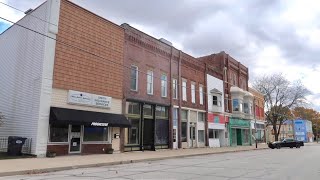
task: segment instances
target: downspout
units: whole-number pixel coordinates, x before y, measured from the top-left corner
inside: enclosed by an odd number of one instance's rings
[[[205,106],[205,111],[206,109],[205,116],[205,146],[209,146],[208,131],[208,105],[207,101],[208,97],[207,92],[208,94],[207,87],[207,73],[208,75],[207,68],[207,63],[205,63],[205,70],[204,77],[205,81],[204,83],[203,92],[206,92],[201,95],[204,96],[203,99]]]
[[[172,74],[172,64],[173,52],[173,48],[171,45],[171,49],[170,66],[170,80],[169,82],[170,86],[169,84],[170,94],[170,108],[169,115],[170,113],[169,124],[169,148],[172,149],[173,147],[173,97],[172,93],[173,95],[172,82],[173,77]]]
[[[179,90],[178,96],[179,102],[178,107],[179,105],[178,112],[178,148],[182,148],[182,143],[181,138],[182,134],[180,133],[182,133],[181,128],[182,127],[181,124],[181,112],[182,96],[182,85],[181,68],[181,50],[179,50],[179,54],[178,71],[178,92]]]

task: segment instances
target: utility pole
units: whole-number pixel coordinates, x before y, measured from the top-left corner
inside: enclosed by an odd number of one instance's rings
[[[253,114],[254,112],[255,126],[255,140],[256,150],[257,148],[257,129],[256,114],[256,101],[254,100],[256,100],[254,96],[253,102],[254,108],[254,110]]]

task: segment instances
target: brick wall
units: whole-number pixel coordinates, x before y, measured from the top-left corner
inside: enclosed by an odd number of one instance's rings
[[[47,152],[55,152],[57,156],[66,155],[68,155],[69,149],[69,144],[64,144],[66,145],[47,145]]]
[[[102,95],[110,96],[116,98],[122,99],[123,71],[123,55],[124,31],[121,27],[110,22],[66,0],[61,0],[61,6],[59,24],[59,31],[57,37],[58,41],[66,43],[70,45],[78,47],[91,53],[87,53],[75,48],[64,45],[57,42],[54,67],[54,74],[53,87],[61,89],[69,89]],[[117,62],[120,66],[110,62],[112,61]],[[89,54],[94,53],[95,55]]]
[[[133,99],[142,101],[158,103],[168,105],[170,104],[170,97],[171,93],[170,88],[170,82],[171,84],[170,75],[171,77],[170,70],[171,47],[148,35],[126,24],[121,25],[125,28],[125,55],[124,62],[129,68],[132,64],[138,67],[138,90],[136,91],[131,90],[130,85],[130,69],[124,69],[124,92],[127,99]],[[146,74],[148,70],[153,71],[153,95],[147,94],[147,74]],[[166,74],[168,82],[167,83],[167,97],[161,97],[161,78],[160,80],[162,74]],[[177,65],[173,65],[176,68],[175,72],[177,72]]]
[[[181,74],[182,78],[186,80],[187,80],[187,101],[182,101],[182,107],[186,107],[198,109],[205,110],[206,97],[205,96],[205,84],[206,86],[205,79],[205,66],[203,62],[199,61],[198,62],[195,58],[184,53],[182,53]],[[191,83],[194,82],[195,84],[195,103],[192,103],[191,92]],[[203,103],[201,106],[200,102],[200,99],[199,88],[201,84],[203,87]]]

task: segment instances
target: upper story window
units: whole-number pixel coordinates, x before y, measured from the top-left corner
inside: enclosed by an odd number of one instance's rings
[[[131,67],[131,72],[130,76],[131,80],[130,85],[130,89],[136,91],[138,90],[138,67],[133,65]]]
[[[203,105],[204,101],[203,103],[204,100],[203,97],[203,87],[201,84],[199,87],[199,97],[200,105]]]
[[[198,115],[198,122],[204,122],[205,118],[205,113],[201,112],[199,112]]]
[[[161,96],[163,97],[167,97],[167,75],[166,74],[162,74],[161,77]]]
[[[152,95],[153,95],[153,71],[149,70],[147,72],[147,94]]]
[[[184,80],[182,82],[182,99],[183,101],[187,101],[187,82],[188,81]]]
[[[178,89],[177,84],[178,86],[177,79],[173,79],[172,81],[173,91],[173,99],[178,99]]]
[[[192,103],[195,103],[195,84],[193,81],[191,84],[191,97]]]
[[[238,99],[233,99],[232,101],[232,105],[233,111],[240,111],[240,103]]]
[[[249,114],[250,113],[249,110],[249,104],[248,103],[244,103],[243,106],[244,106],[243,110],[244,108],[244,113]]]
[[[222,92],[215,88],[210,91],[210,92],[212,96],[212,105],[215,106],[222,107]]]

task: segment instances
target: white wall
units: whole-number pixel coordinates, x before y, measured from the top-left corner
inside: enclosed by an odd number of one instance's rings
[[[224,111],[224,96],[223,81],[208,74],[207,75],[207,89],[208,107],[208,112],[212,111],[213,106],[212,103],[212,97],[210,93],[211,90],[215,88],[216,89],[223,93],[222,94],[221,104],[222,104],[221,108],[215,109],[215,112],[218,112],[223,113]]]
[[[55,41],[16,25],[14,25],[0,35],[0,97],[0,111],[4,114],[6,118],[2,127],[0,127],[0,137],[17,136],[23,136],[28,138],[32,138],[32,154],[44,155],[46,150],[46,145],[48,133],[48,125],[50,101],[52,85],[52,76],[55,47]],[[49,0],[34,10],[31,14],[46,21],[55,19],[57,24],[60,0]],[[54,37],[57,32],[57,26],[52,27],[53,25],[48,26],[48,23],[42,21],[31,16],[26,16],[17,23],[41,33]],[[52,4],[54,4],[55,9],[52,9]],[[53,10],[56,13],[50,14]]]

